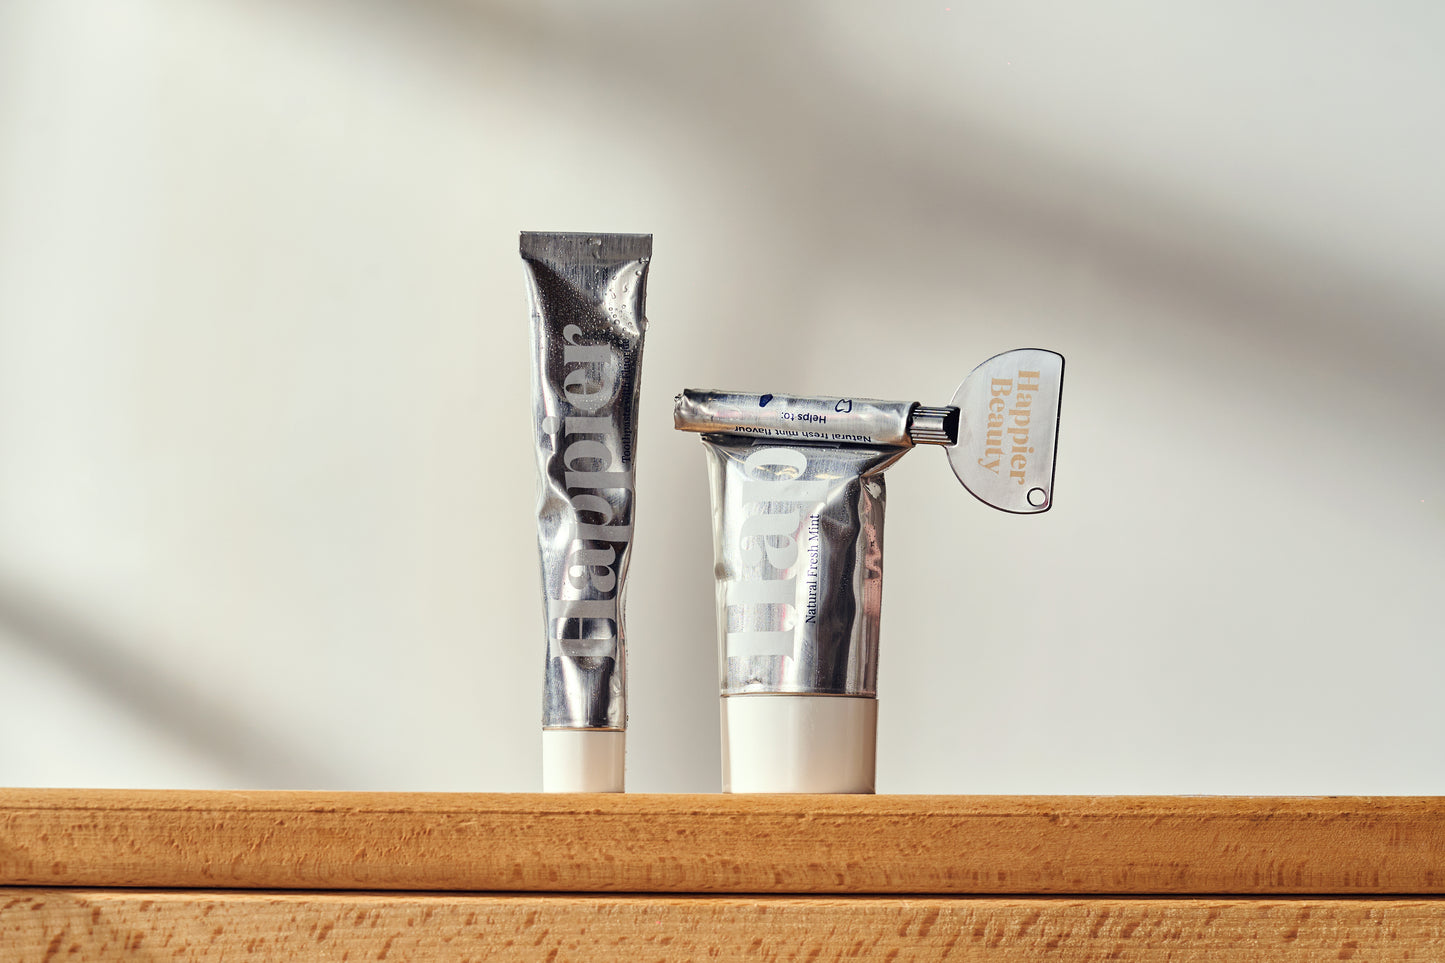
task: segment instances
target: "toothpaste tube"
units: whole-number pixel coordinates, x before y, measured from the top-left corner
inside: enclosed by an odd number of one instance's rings
[[[1062,356],[1038,348],[999,354],[970,373],[950,406],[928,407],[911,402],[687,390],[675,399],[675,427],[701,433],[707,454],[713,509],[723,744],[723,789],[732,792],[874,792],[876,767],[877,677],[883,570],[884,472],[916,444],[943,446],[964,486],[994,508],[1031,515],[1051,507]]]
[[[539,482],[537,512],[546,644],[543,711],[543,791],[623,791],[626,717],[624,598],[634,519],[634,487],[641,360],[645,330],[644,303],[651,235],[522,233],[519,245],[527,276],[532,328],[533,425]]]

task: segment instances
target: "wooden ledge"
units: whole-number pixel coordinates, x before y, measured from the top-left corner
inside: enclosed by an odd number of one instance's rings
[[[730,893],[967,894],[1445,894],[1445,797],[1026,797],[446,794],[298,792],[200,792],[0,789],[0,885],[255,889]]]
[[[743,961],[943,960],[1015,963],[1045,959],[1059,963],[1307,963],[1351,959],[1373,963],[1445,960],[1445,899],[1171,898],[686,896],[315,893],[51,889],[0,889],[0,946],[26,960],[232,959],[309,960],[549,961],[582,959],[602,963],[694,960]]]

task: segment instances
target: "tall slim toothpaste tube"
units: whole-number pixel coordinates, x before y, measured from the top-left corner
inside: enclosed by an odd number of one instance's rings
[[[1063,358],[1044,349],[1023,349],[996,356],[972,371],[948,406],[928,407],[912,402],[688,390],[675,399],[675,427],[702,433],[712,492],[721,694],[724,792],[870,793],[875,790],[878,662],[883,570],[884,472],[916,444],[943,446],[963,486],[986,503],[1005,511],[1032,515],[1050,508]]]
[[[522,233],[519,244],[528,284],[532,334],[533,426],[539,480],[537,510],[546,645],[543,708],[543,790],[549,792],[621,792],[624,788],[626,710],[624,600],[634,521],[634,490],[641,361],[646,325],[644,305],[651,235]]]

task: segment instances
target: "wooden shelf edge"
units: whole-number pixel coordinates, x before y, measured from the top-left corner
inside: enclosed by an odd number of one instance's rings
[[[1445,797],[1102,797],[591,795],[291,792],[201,792],[4,789],[0,791],[0,885],[273,889],[730,893],[979,894],[1445,894]]]
[[[1323,899],[1172,898],[1095,899],[952,897],[679,897],[74,890],[0,888],[0,945],[16,958],[134,959],[138,954],[162,952],[199,961],[247,956],[278,960],[344,959],[525,960],[584,958],[599,961],[716,959],[827,960],[861,958],[986,960],[995,963],[1047,958],[1065,963],[1110,959],[1124,963],[1256,963],[1264,960],[1300,963],[1353,958],[1383,962],[1445,958],[1445,899]]]

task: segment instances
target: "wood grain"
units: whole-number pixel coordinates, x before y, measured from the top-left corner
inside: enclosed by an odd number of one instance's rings
[[[685,897],[96,891],[33,889],[0,891],[0,942],[7,960],[225,959],[243,955],[270,960],[588,960],[592,961],[695,960],[954,960],[1152,963],[1220,963],[1445,960],[1445,899],[1138,899],[819,897]]]
[[[1445,892],[1445,798],[1034,797],[432,794],[106,791],[102,790],[0,790],[0,884],[299,889],[753,893],[1088,894],[1432,894]]]

